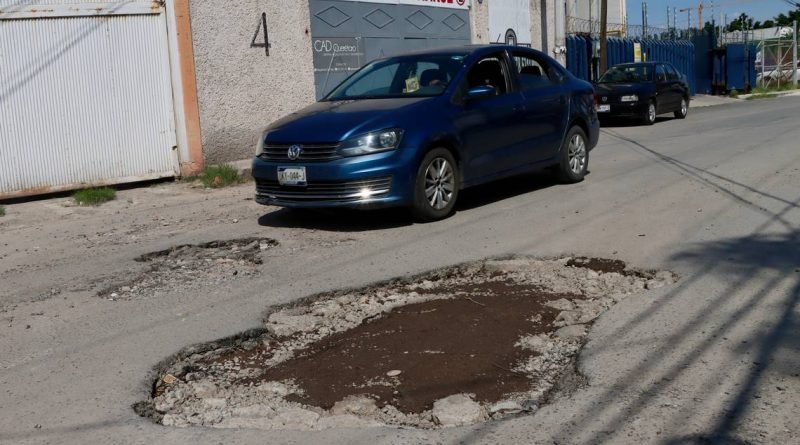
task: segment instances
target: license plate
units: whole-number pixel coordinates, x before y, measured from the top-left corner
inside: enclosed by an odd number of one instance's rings
[[[277,173],[279,184],[284,185],[303,186],[307,185],[306,174],[306,167],[278,167]]]
[[[597,111],[600,112],[610,112],[610,105],[598,105],[598,107]]]

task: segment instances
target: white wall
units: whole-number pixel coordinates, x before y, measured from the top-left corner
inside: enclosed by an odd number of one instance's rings
[[[508,29],[513,29],[517,37],[517,43],[522,44],[532,44],[531,29],[530,0],[491,0],[489,4],[489,41],[493,43],[505,43],[505,37]]]
[[[599,23],[600,19],[600,0],[567,0],[568,3],[569,15],[582,19],[587,20],[591,19]],[[624,24],[626,21],[626,4],[625,0],[608,0],[608,23],[617,24]]]

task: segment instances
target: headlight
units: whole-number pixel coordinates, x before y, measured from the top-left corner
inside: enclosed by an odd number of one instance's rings
[[[628,95],[624,96],[621,96],[621,102],[636,102],[639,100],[638,95]]]
[[[257,157],[261,155],[264,151],[265,147],[265,143],[266,137],[268,133],[266,131],[262,131],[264,132],[261,132],[257,144],[255,156]]]
[[[344,156],[354,156],[396,149],[398,147],[404,131],[397,129],[390,129],[381,131],[369,133],[346,140],[339,145],[338,152]]]

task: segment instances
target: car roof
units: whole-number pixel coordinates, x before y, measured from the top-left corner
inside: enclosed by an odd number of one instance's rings
[[[485,53],[501,50],[523,50],[537,52],[537,50],[527,47],[502,44],[469,44],[471,45],[450,46],[424,49],[400,53],[388,56],[385,58],[400,57],[411,55],[440,55],[459,54],[470,55],[474,54],[479,55]]]
[[[650,61],[646,62],[635,62],[625,63],[614,65],[615,66],[650,66],[658,64],[665,64],[668,62],[653,61]]]

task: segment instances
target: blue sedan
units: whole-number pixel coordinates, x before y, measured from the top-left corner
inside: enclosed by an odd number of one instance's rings
[[[536,50],[512,46],[485,45],[432,50],[373,61],[356,72],[320,101],[272,124],[260,138],[252,170],[256,185],[256,199],[260,204],[304,208],[408,206],[419,221],[432,221],[444,218],[453,213],[460,190],[479,184],[552,166],[566,183],[580,182],[587,172],[590,151],[598,142],[599,128],[592,85],[574,77],[553,59]]]

